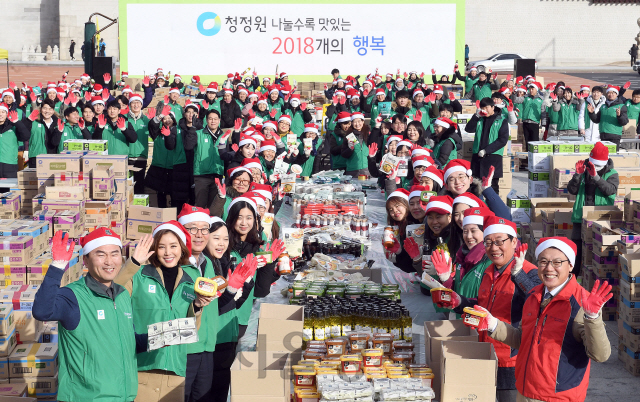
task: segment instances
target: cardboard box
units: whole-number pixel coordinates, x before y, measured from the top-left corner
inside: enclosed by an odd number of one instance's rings
[[[70,211],[66,211],[56,212],[53,218],[53,229],[54,233],[60,230],[67,232],[70,238],[79,238],[84,230],[84,221],[81,214],[76,211]]]
[[[11,354],[17,344],[17,335],[15,325],[13,325],[9,330],[7,335],[0,335],[0,357],[6,358]]]
[[[13,325],[14,321],[13,310],[13,306],[9,304],[0,304],[0,335],[9,335]]]
[[[531,222],[542,222],[542,211],[545,210],[549,211],[553,211],[559,208],[573,208],[573,202],[569,202],[566,198],[557,198],[539,197],[535,197],[530,199],[531,207]]]
[[[478,334],[476,330],[469,327],[465,326],[461,320],[455,320],[453,321],[446,320],[442,321],[424,321],[425,353],[426,362],[433,371],[435,377],[432,383],[437,398],[439,396],[441,384],[441,364],[442,348],[441,344],[445,341],[470,342],[478,343]]]
[[[23,383],[10,383],[8,384],[3,384],[0,388],[0,401],[4,401],[4,397],[17,400],[24,401],[23,398],[28,396],[28,389],[27,384]]]
[[[36,171],[39,179],[48,179],[57,173],[68,172],[78,173],[82,171],[82,156],[77,154],[42,154],[37,156]]]
[[[640,326],[640,302],[634,302],[629,300],[625,298],[621,295],[619,298],[619,303],[618,305],[620,318],[631,325],[632,327],[636,327]]]
[[[83,157],[83,171],[86,176],[92,171],[94,167],[102,165],[103,166],[113,166],[114,177],[117,179],[123,179],[128,177],[128,155],[87,155]]]
[[[148,234],[152,234],[154,229],[164,222],[158,221],[144,221],[132,219],[127,219],[126,228],[126,235],[127,239],[134,240],[140,240],[144,236]]]
[[[21,385],[24,384],[27,388],[27,392],[29,397],[38,399],[38,401],[48,400],[55,401],[57,400],[58,384],[58,376],[56,372],[56,375],[51,377],[19,377],[11,379],[11,384]]]
[[[270,402],[289,402],[292,391],[291,382],[292,376],[290,367],[291,363],[289,354],[284,352],[239,352],[236,357],[231,367],[230,402],[253,402],[257,401]]]
[[[555,188],[566,188],[569,182],[573,177],[575,173],[575,169],[564,169],[554,168],[554,180],[553,184]]]
[[[17,340],[20,344],[37,342],[43,329],[43,323],[34,318],[31,310],[14,310],[14,315],[15,319]]]
[[[553,146],[550,142],[544,141],[531,141],[528,143],[528,147],[527,151],[530,153],[534,153],[549,154],[553,153]]]
[[[510,194],[507,198],[507,206],[511,208],[523,208],[530,209],[531,207],[531,203],[528,197],[527,197],[523,195],[519,196],[514,192],[514,194]]]
[[[18,187],[21,189],[36,189],[37,191],[38,185],[38,181],[37,172],[36,168],[26,168],[18,172],[17,176],[18,182]]]
[[[0,358],[0,379],[8,379],[9,377],[9,370],[8,359],[9,358],[5,357],[4,358]]]
[[[635,119],[629,119],[628,123],[623,127],[622,138],[626,139],[630,139],[637,138],[636,129],[637,123]]]
[[[94,153],[98,155],[108,155],[108,140],[82,140],[75,139],[71,140],[65,140],[63,143],[63,151],[79,152],[83,152],[88,151]]]
[[[440,363],[442,372],[441,379],[441,387],[440,402],[457,402],[465,400],[494,401],[496,393],[496,387],[498,363],[493,344],[486,342],[468,342],[444,341],[441,345],[441,359]]]
[[[18,267],[26,266],[29,261],[35,257],[35,253],[33,245],[33,238],[29,236],[8,236],[3,238],[0,247],[0,256],[5,266]]]
[[[544,153],[534,153],[528,152],[528,170],[531,172],[550,172],[550,154]]]
[[[260,307],[258,326],[258,351],[279,351],[294,352],[301,351],[302,345],[302,334],[304,314],[301,306],[275,304],[263,303]]]
[[[147,194],[141,194],[139,195],[137,194],[133,196],[133,201],[131,205],[144,206],[149,206],[149,195]]]
[[[621,297],[622,296],[629,301],[640,302],[640,283],[636,282],[630,283],[624,279],[620,279],[619,285]]]
[[[92,198],[95,200],[109,200],[115,191],[115,180],[114,171],[112,166],[97,165],[92,170]]]
[[[512,218],[511,221],[515,223],[531,222],[530,221],[530,208],[510,208]]]
[[[37,343],[32,344],[27,344],[19,345],[9,357],[10,377],[52,377],[56,376],[58,369],[58,344],[48,343],[43,344]]]
[[[111,222],[111,211],[112,205],[111,201],[90,201],[86,203],[85,212],[86,210],[85,221],[85,227],[109,226]]]
[[[635,376],[640,376],[640,352],[635,352],[635,353],[623,345],[619,345],[618,356],[620,361],[622,361],[625,369],[630,373]]]
[[[176,208],[158,208],[150,207],[134,206],[129,207],[128,216],[129,219],[145,221],[152,221],[165,222],[171,220],[176,220]]]
[[[609,221],[611,229],[621,227],[623,224],[623,211],[620,210],[612,206],[583,206],[582,229],[583,240],[587,242],[591,242],[592,236],[591,228],[594,221]]]
[[[502,188],[511,189],[512,187],[512,173],[503,173],[503,177],[499,179],[499,187]]]
[[[619,334],[623,340],[623,344],[633,352],[640,352],[640,328],[637,327],[635,328],[630,325],[622,320],[620,320],[622,324],[622,329]]]

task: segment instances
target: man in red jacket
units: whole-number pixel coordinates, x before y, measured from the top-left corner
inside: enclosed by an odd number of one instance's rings
[[[496,216],[485,217],[484,224],[484,238],[485,252],[492,263],[485,271],[480,286],[477,299],[468,299],[453,293],[451,304],[442,307],[453,308],[456,313],[462,314],[464,307],[482,306],[497,318],[517,328],[522,318],[522,309],[528,293],[536,286],[540,284],[536,266],[524,260],[528,245],[518,245],[516,226],[513,222]],[[518,350],[510,347],[489,337],[486,332],[480,332],[479,341],[493,343],[498,360],[497,397],[499,402],[515,402],[517,393],[516,388],[515,367]]]
[[[584,401],[587,393],[591,359],[598,362],[605,362],[610,357],[611,347],[601,315],[602,306],[612,297],[611,286],[605,281],[601,287],[597,280],[591,293],[582,288],[571,273],[576,259],[577,245],[566,237],[541,238],[535,252],[538,266],[538,274],[542,282],[531,291],[524,305],[521,327],[515,328],[489,313],[478,330],[487,332],[491,338],[504,343],[519,351],[516,363],[516,385],[518,393],[518,401],[538,401],[571,402]],[[486,311],[483,307],[475,307],[480,310]]]

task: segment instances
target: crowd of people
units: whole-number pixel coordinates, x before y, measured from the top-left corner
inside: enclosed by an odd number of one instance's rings
[[[254,299],[266,296],[279,276],[276,264],[255,256],[257,251],[271,251],[275,262],[284,249],[277,222],[267,234],[260,223],[265,212],[277,213],[283,199],[276,164],[299,164],[305,177],[321,171],[320,154],[327,153],[332,167],[350,176],[375,176],[386,194],[387,225],[398,227],[397,235],[383,246],[388,259],[400,270],[415,275],[424,295],[434,288],[447,288],[452,297],[434,306],[444,319],[471,306],[487,313],[479,340],[493,343],[498,357],[498,399],[502,402],[520,400],[583,400],[588,385],[589,360],[605,361],[611,352],[599,310],[611,296],[610,286],[597,284],[589,293],[575,281],[580,268],[580,214],[585,205],[612,205],[619,181],[603,140],[619,144],[623,125],[640,114],[640,89],[629,99],[622,97],[629,85],[571,89],[560,81],[543,87],[533,76],[511,78],[498,83],[497,74],[472,68],[462,74],[456,65],[451,76],[432,73],[430,84],[420,72],[377,74],[342,77],[335,68],[332,83],[325,85],[327,104],[324,137],[300,94],[284,72],[273,78],[230,73],[224,83],[203,84],[195,75],[190,84],[200,88],[200,96],[180,102],[186,86],[177,73],[171,82],[161,69],[142,80],[144,96],[134,92],[123,80],[116,83],[118,95],[110,91],[111,76],[104,75],[105,88],[85,74],[71,83],[66,78],[35,86],[11,84],[2,94],[0,116],[0,178],[14,178],[20,168],[19,152],[32,168],[39,155],[61,153],[65,139],[106,139],[109,154],[129,156],[129,165],[140,168],[135,174],[135,193],[155,193],[158,207],[176,207],[179,220],[164,223],[139,242],[132,257],[122,266],[122,241],[110,229],[100,228],[81,238],[87,277],[61,289],[60,280],[71,253],[67,238],[57,232],[53,240],[53,261],[34,303],[34,318],[60,321],[60,400],[78,401],[95,399],[156,401],[170,394],[185,401],[226,400],[237,343],[246,331]],[[533,262],[525,261],[526,245],[520,244],[510,211],[498,195],[504,151],[509,139],[509,125],[522,121],[526,143],[550,136],[580,135],[596,144],[589,158],[578,163],[568,191],[576,195],[574,238],[541,238]],[[147,325],[185,317],[196,317],[200,342],[148,351]],[[462,134],[453,115],[462,111],[461,99],[469,99],[478,108],[463,130],[475,134],[471,161],[462,158]],[[222,276],[227,286],[215,296],[206,297],[193,292],[196,278]],[[424,245],[404,233],[409,224],[425,224]],[[169,93],[154,107],[148,107],[158,89],[167,87]],[[94,340],[106,331],[119,335],[99,343]],[[450,86],[458,81],[463,87],[462,97],[455,95]],[[383,166],[391,157],[398,162],[388,169]],[[293,133],[298,141],[294,144],[287,139]]]

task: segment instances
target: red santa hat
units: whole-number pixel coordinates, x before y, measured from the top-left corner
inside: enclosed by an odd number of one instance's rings
[[[238,146],[241,147],[248,144],[252,144],[256,149],[257,145],[257,144],[255,140],[249,135],[242,133],[241,132],[240,139]]]
[[[175,74],[174,77],[174,81],[176,80],[180,80],[181,82],[181,76],[177,74]]]
[[[509,235],[513,237],[517,237],[517,231],[515,223],[503,218],[495,216],[488,216],[484,221],[484,238],[492,234],[503,233]]]
[[[230,203],[227,212],[231,209],[232,206],[239,202],[245,202],[253,209],[254,213],[258,212],[256,203],[255,202],[252,198],[246,197],[244,196],[245,195],[234,198]]]
[[[417,156],[412,158],[412,164],[414,169],[421,166],[428,167],[432,165],[433,164],[429,161],[429,157],[425,155],[419,155]]]
[[[90,75],[86,73],[85,73],[81,75],[81,80],[82,78],[86,79],[90,79]]]
[[[257,104],[261,104],[262,103],[266,105],[268,105],[268,98],[266,94],[260,94],[258,98],[258,100]]]
[[[408,203],[409,199],[409,191],[403,188],[401,188],[394,191],[387,197],[387,201],[393,197],[398,197],[403,199],[407,201]]]
[[[414,98],[418,95],[424,95],[424,92],[419,88],[415,88],[412,94],[412,98]]]
[[[233,79],[234,75],[233,73],[228,73],[227,75],[227,79]]]
[[[351,120],[360,119],[365,120],[364,114],[361,112],[354,112],[351,116]]]
[[[182,242],[186,246],[188,250],[190,255],[189,260],[192,264],[196,263],[195,257],[191,256],[191,236],[189,232],[177,221],[173,220],[164,223],[160,225],[153,230],[153,236],[155,237],[159,231],[164,230],[168,230],[175,234]]]
[[[446,195],[442,196],[435,196],[431,197],[428,204],[427,203],[426,213],[435,212],[441,214],[451,214],[453,209],[452,204],[453,206],[453,199],[449,196]]]
[[[283,83],[283,85],[281,85],[280,90],[283,94],[289,94],[291,91],[291,86]]]
[[[477,67],[475,66],[473,66],[468,70],[473,71],[477,71]]]
[[[408,198],[409,200],[415,197],[420,197],[422,192],[424,191],[428,191],[426,187],[421,185],[414,185],[410,188],[409,193],[410,191]]]
[[[242,88],[238,89],[238,94],[243,93],[247,94],[248,95],[249,93],[247,89],[240,87]]]
[[[211,223],[210,210],[202,208],[184,203],[181,211],[178,217],[178,221],[181,225],[185,225],[189,223],[196,222],[202,222]]]
[[[249,99],[253,97],[257,99],[259,96],[259,94],[254,92],[250,92],[249,91],[248,96]]]
[[[472,176],[472,171],[470,167],[470,162],[465,160],[459,159],[454,159],[449,162],[445,167],[444,172],[444,181],[446,182],[448,178],[452,173],[459,172],[464,172],[468,176]]]
[[[595,165],[595,166],[600,168],[605,166],[608,162],[609,158],[609,151],[607,147],[601,142],[597,142],[591,152],[589,157],[589,161]]]
[[[440,187],[443,187],[443,175],[442,171],[438,169],[433,164],[430,166],[428,166],[426,170],[422,173],[421,177],[427,177],[431,179],[433,181],[440,185]]]
[[[375,92],[376,97],[377,96],[382,95],[386,96],[385,90],[382,88],[377,88]]]
[[[456,129],[457,129],[457,124],[448,118],[444,117],[438,117],[434,122],[434,124],[438,125],[447,129],[452,126]]]
[[[246,168],[249,169],[255,168],[261,170],[263,169],[259,158],[245,158],[242,163],[241,166]]]
[[[347,97],[350,98],[360,98],[359,93],[358,91],[352,88],[353,89],[349,89],[349,90],[347,93]]]
[[[307,123],[309,124],[305,124],[304,128],[305,127],[303,132],[312,132],[317,134],[318,132],[318,127],[313,123]]]
[[[225,88],[224,91],[225,96],[227,94],[233,95],[233,89],[231,88]]]
[[[506,95],[512,92],[511,91],[507,86],[506,86],[501,89],[500,88],[500,93],[504,95]]]
[[[413,145],[409,140],[402,140],[397,144],[397,148],[401,147],[402,146],[409,147],[407,148],[411,149]]]
[[[163,74],[163,69],[161,68],[157,68],[157,70],[156,74]]]
[[[495,215],[489,208],[485,207],[472,207],[465,210],[463,214],[463,221],[462,225],[463,227],[468,224],[475,224],[479,226],[484,225],[484,221],[486,217]]]
[[[272,200],[272,188],[270,185],[266,184],[254,183],[252,182],[249,189],[250,191],[254,191],[261,194],[267,199]]]
[[[127,85],[122,89],[122,93],[131,93],[133,92],[130,86],[128,85]]]
[[[291,125],[292,121],[291,116],[290,116],[287,114],[282,114],[278,120],[278,124],[279,123],[283,121]]]
[[[556,236],[558,237],[548,237],[540,239],[535,251],[535,255],[536,259],[545,250],[552,247],[558,249],[565,254],[571,265],[575,265],[575,261],[577,253],[577,245],[571,240],[565,237]]]
[[[274,140],[265,140],[261,142],[261,147],[259,150],[260,153],[265,151],[270,150],[276,152],[276,144]]]
[[[268,87],[269,94],[274,93],[279,93],[280,89],[278,85],[272,85]]]
[[[420,155],[423,155],[430,156],[432,152],[432,150],[428,148],[424,148],[420,146],[416,145],[415,146],[412,150],[412,157]]]
[[[118,246],[122,248],[122,243],[119,235],[112,231],[111,229],[103,227],[99,227],[87,235],[80,238],[80,244],[82,247],[82,254],[85,255],[89,254],[92,251],[99,247],[107,245],[114,245]]]
[[[143,99],[141,95],[139,94],[132,94],[129,99],[129,104],[130,104],[134,101],[139,101],[142,105],[143,103]]]
[[[288,76],[286,72],[281,72],[279,76],[281,80],[282,78],[283,80],[283,78]]]
[[[443,87],[441,85],[435,84],[433,87],[433,93],[438,94],[443,94]]]
[[[56,83],[52,81],[48,81],[47,84],[47,88],[56,88]]]
[[[100,96],[93,96],[91,99],[91,105],[93,106],[97,104],[101,104],[104,106],[105,104],[103,100]]]
[[[268,76],[264,76],[263,78],[263,82],[266,81],[270,82],[271,81],[269,77]]]
[[[461,194],[455,198],[453,203],[454,205],[458,203],[465,204],[473,208],[486,207],[486,204],[473,194],[469,192],[466,192]]]
[[[217,93],[218,91],[218,84],[215,82],[211,82],[206,89],[206,92],[212,92]]]
[[[338,123],[349,122],[351,121],[351,115],[349,112],[345,111],[338,113],[337,120]]]
[[[584,84],[580,86],[580,91],[589,91],[590,93],[591,89],[590,86],[585,84]]]
[[[175,93],[180,94],[180,89],[176,87],[174,87],[170,89],[169,93],[172,94],[170,93]]]
[[[192,83],[196,83],[200,82],[200,77],[198,75],[194,75],[193,77],[192,75],[191,81]]]
[[[248,193],[243,194],[243,196],[250,198],[255,202],[257,206],[261,206],[266,208],[265,197],[261,194],[257,192],[251,191],[246,192]]]
[[[389,147],[390,143],[394,141],[398,141],[399,142],[403,140],[403,137],[399,135],[392,135],[388,137],[387,143],[387,147]]]
[[[10,89],[6,89],[6,90],[2,92],[2,98],[6,97],[4,96],[10,96],[15,102],[15,96],[14,92]]]
[[[609,85],[606,91],[607,93],[611,91],[615,91],[618,95],[620,91],[620,87],[611,85]]]
[[[245,172],[249,174],[251,177],[251,172],[248,168],[241,166],[236,166],[236,167],[228,169],[226,173],[227,173],[227,177],[231,178],[231,177],[237,173],[241,172]]]
[[[277,124],[275,121],[271,121],[271,120],[264,123],[263,122],[262,128],[263,130],[267,128],[271,128],[274,131],[278,130],[277,129]]]
[[[9,109],[8,110],[8,105],[7,105],[3,102],[1,103],[0,104],[0,110],[4,111],[8,113]]]
[[[261,133],[258,131],[253,131],[253,134],[252,132],[251,137],[258,141],[262,142],[262,141],[266,140],[265,136]],[[257,142],[256,143],[257,145]]]

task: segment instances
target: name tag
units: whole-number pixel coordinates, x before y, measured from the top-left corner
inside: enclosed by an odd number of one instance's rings
[[[149,293],[156,293],[156,285],[154,285],[150,284],[148,290]]]
[[[208,138],[205,138],[204,141],[206,143],[210,142],[209,141]]]
[[[103,320],[105,319],[105,315],[104,310],[97,310],[97,314],[98,320]]]

